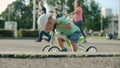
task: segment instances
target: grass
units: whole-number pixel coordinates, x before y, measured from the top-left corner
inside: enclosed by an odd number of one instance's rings
[[[105,40],[106,40],[108,39],[104,36],[89,36],[86,38],[94,39]],[[117,40],[120,40],[120,36],[119,37],[118,35]]]
[[[71,58],[74,57],[78,58],[87,57],[120,57],[120,54],[117,54],[105,55],[100,54],[102,55],[69,55],[71,54],[65,55],[57,55],[59,56],[55,55],[27,55],[23,54],[25,55],[21,54],[15,54],[11,55],[7,54],[0,54],[0,58],[57,58],[64,57],[69,58],[67,57]]]
[[[104,36],[90,36],[87,38],[95,39],[106,40],[106,37]]]
[[[118,36],[118,40],[120,40],[120,36]]]

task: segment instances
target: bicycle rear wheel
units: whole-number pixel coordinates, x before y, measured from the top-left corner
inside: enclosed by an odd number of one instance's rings
[[[51,46],[53,47],[49,47],[51,48],[47,51],[50,52],[60,52],[61,51],[59,47],[55,46]]]
[[[48,52],[48,51],[50,47],[50,45],[47,45],[42,48],[42,52]]]
[[[93,46],[91,46],[87,48],[86,51],[87,52],[97,52],[97,48]]]

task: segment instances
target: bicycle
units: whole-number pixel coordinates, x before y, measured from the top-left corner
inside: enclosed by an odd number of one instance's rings
[[[45,46],[42,48],[42,52],[61,52],[61,50],[59,46],[56,46],[52,43],[54,42],[56,38],[54,37],[53,36],[49,44]],[[82,36],[80,36],[78,42],[77,46],[78,44],[78,51],[83,52],[97,52],[97,48],[94,46],[89,46],[88,48],[84,48],[81,43],[84,39],[84,37]],[[69,48],[70,46],[71,48],[71,44],[69,39],[65,39],[65,41],[63,38],[63,40]]]

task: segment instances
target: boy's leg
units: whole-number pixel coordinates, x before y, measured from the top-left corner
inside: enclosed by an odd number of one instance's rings
[[[80,35],[80,31],[76,31],[74,34],[69,36],[68,38],[71,42],[73,51],[77,51],[78,48],[76,44],[78,41],[78,39]]]
[[[44,35],[48,37],[49,38],[45,40],[49,42],[51,39],[51,35],[49,35],[49,32],[43,31],[42,30],[41,37]]]
[[[64,47],[64,45],[61,37],[58,37],[57,39],[60,47],[63,49]]]
[[[60,37],[57,38],[59,46],[61,47],[62,51],[67,51],[67,48],[64,47],[63,41],[64,40]]]
[[[51,39],[51,34],[50,36],[49,32],[46,32],[43,34],[49,38],[45,40],[49,42]]]
[[[39,37],[37,41],[37,42],[41,42],[43,34],[44,34],[44,31],[42,31],[39,33]]]
[[[59,45],[62,49],[62,51],[67,51],[66,47],[65,49],[62,39],[63,38],[57,38],[58,40]],[[77,51],[78,48],[75,42],[71,41],[71,42],[73,49],[74,52]]]
[[[72,49],[75,53],[78,49],[78,47],[75,42],[71,41],[72,47],[74,49]]]
[[[49,32],[43,31],[42,30],[39,34],[39,39],[36,41],[41,42],[42,38],[42,36],[47,36],[48,38],[47,42],[48,41],[49,41],[51,37],[49,34]]]

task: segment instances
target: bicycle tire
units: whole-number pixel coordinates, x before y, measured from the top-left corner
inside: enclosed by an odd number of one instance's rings
[[[47,49],[51,46],[49,45],[47,45],[42,48],[42,52],[46,52],[44,51],[48,52],[49,49]]]
[[[83,52],[85,51],[85,49],[82,45],[78,45],[78,51]]]
[[[49,52],[60,52],[61,51],[59,47],[55,46],[51,46],[53,47],[49,47],[51,48],[47,51]],[[58,51],[56,51],[56,50],[57,50]]]
[[[87,48],[86,51],[87,52],[97,52],[97,48],[95,46],[91,46]]]

